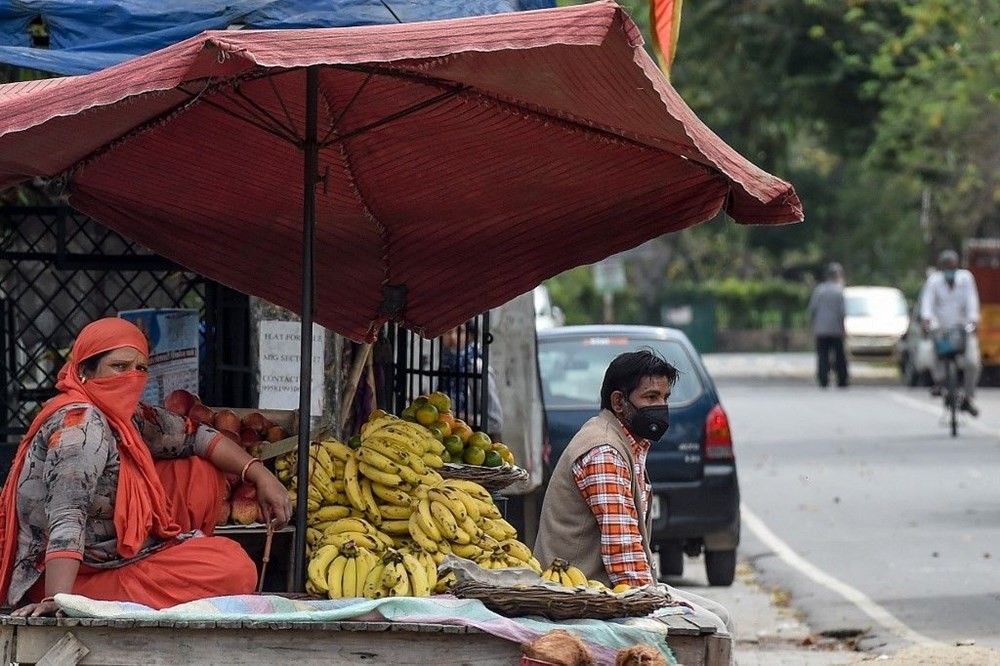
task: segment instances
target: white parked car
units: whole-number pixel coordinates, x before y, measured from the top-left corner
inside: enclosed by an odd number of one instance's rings
[[[906,331],[909,323],[908,308],[905,296],[899,289],[892,287],[870,286],[853,286],[844,288],[846,307],[845,327],[847,352],[854,355],[893,356],[897,349],[897,344]]]

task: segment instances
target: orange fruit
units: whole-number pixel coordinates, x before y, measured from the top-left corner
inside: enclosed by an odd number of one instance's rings
[[[438,420],[439,412],[435,406],[429,403],[425,403],[416,408],[415,413],[416,421],[422,425],[427,426],[433,424]]]
[[[473,434],[473,431],[471,427],[461,419],[456,419],[454,424],[452,427],[452,433],[458,436],[464,443],[468,442]]]
[[[440,391],[435,391],[428,395],[428,402],[436,407],[441,412],[448,412],[451,408],[451,400],[448,395]]]
[[[425,395],[421,395],[415,398],[411,404],[412,407],[418,408],[428,402],[428,397]]]
[[[515,460],[514,456],[512,452],[508,450],[508,451],[500,453],[501,458],[505,464],[513,466],[515,464]]]
[[[464,449],[464,444],[460,438],[456,435],[449,435],[444,438],[443,442],[445,449],[453,459],[460,459]]]
[[[442,430],[439,425],[436,423],[427,426],[427,428],[433,437],[438,441],[443,443],[444,437],[445,436]]]
[[[447,436],[452,434],[452,427],[448,421],[441,420],[439,414],[439,419],[433,424],[429,427],[437,428],[442,432],[443,436]]]
[[[499,453],[491,450],[485,453],[483,465],[486,467],[499,467],[503,465],[503,461]]]
[[[448,424],[449,430],[453,430],[456,420],[454,414],[449,411],[440,411],[438,421]]]
[[[452,460],[451,456],[447,450],[445,450],[440,454],[441,460],[445,463],[451,462]]]
[[[486,450],[490,450],[492,446],[492,441],[488,434],[481,431],[475,431],[466,441],[467,446],[475,446]]]
[[[461,458],[466,464],[479,466],[484,464],[486,453],[482,448],[476,447],[466,447]]]
[[[416,422],[416,409],[411,405],[403,410],[400,416],[404,420],[412,422]]]

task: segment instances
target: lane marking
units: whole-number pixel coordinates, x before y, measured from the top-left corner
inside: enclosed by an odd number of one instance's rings
[[[900,637],[917,645],[933,647],[940,647],[945,644],[932,639],[911,629],[887,610],[856,589],[828,574],[796,553],[790,546],[768,528],[745,504],[741,502],[741,521],[750,529],[753,534],[769,548],[786,564],[825,588],[843,597],[887,630]]]
[[[944,410],[943,405],[937,402],[932,404],[907,395],[902,395],[893,391],[883,390],[882,393],[899,404],[919,410],[943,418]],[[992,428],[973,417],[963,415],[960,420],[959,435],[963,428],[969,428],[990,436],[1000,437],[1000,429]]]

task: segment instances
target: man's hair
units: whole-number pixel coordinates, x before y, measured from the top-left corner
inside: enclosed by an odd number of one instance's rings
[[[938,266],[940,267],[946,264],[958,266],[959,262],[959,255],[953,250],[948,249],[941,252],[938,257]]]
[[[835,279],[843,275],[843,268],[841,264],[837,262],[832,262],[828,264],[826,271],[826,275],[827,279]]]
[[[639,349],[641,350],[621,354],[614,359],[607,368],[601,390],[601,409],[611,409],[611,396],[614,391],[621,391],[625,396],[629,396],[639,385],[644,377],[666,377],[671,387],[677,382],[678,372],[676,368],[651,349]]]

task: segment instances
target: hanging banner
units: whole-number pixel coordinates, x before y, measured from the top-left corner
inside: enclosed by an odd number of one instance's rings
[[[149,404],[162,405],[165,396],[177,389],[183,389],[197,395],[199,391],[199,311],[194,309],[140,309],[119,312],[119,317],[132,322],[146,335],[149,345],[149,378],[141,400]]]
[[[259,352],[260,386],[258,404],[260,408],[292,410],[299,408],[300,380],[300,356],[301,322],[292,321],[264,320],[259,322]],[[314,324],[313,331],[311,382],[311,415],[319,416],[323,413],[324,397],[324,328]]]

